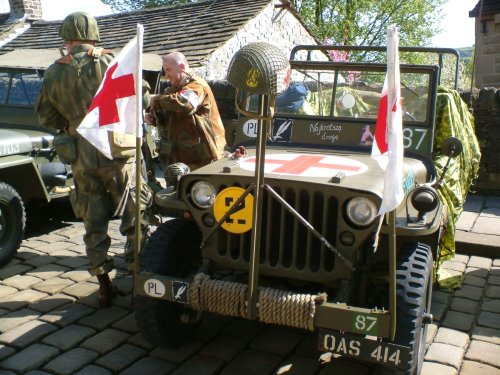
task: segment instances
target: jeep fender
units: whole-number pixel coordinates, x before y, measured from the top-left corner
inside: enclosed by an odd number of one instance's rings
[[[29,156],[19,155],[13,155],[11,156],[3,157],[0,162],[0,180],[9,184],[18,192],[24,202],[28,204],[30,200],[36,199],[40,199],[46,202],[50,202],[50,197],[43,182],[42,178],[33,158]]]

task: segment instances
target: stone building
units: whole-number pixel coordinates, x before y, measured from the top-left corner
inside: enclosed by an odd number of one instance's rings
[[[220,80],[225,78],[228,65],[235,52],[248,43],[259,41],[269,42],[279,47],[288,55],[293,47],[300,44],[318,44],[297,14],[286,0],[219,0],[215,1],[203,1],[185,5],[119,13],[100,17],[96,17],[100,28],[101,38],[100,46],[110,49],[120,49],[135,35],[137,22],[144,26],[144,52],[163,54],[175,50],[183,52],[187,57],[193,70],[209,80]],[[57,49],[62,45],[58,32],[61,21],[30,20],[41,17],[41,13],[26,13],[36,4],[40,5],[40,0],[8,0],[13,4],[18,5],[12,13],[20,12],[24,9],[25,29],[0,47],[0,54],[16,49],[33,48],[38,49],[49,48]]]
[[[476,5],[469,13],[469,17],[475,17],[476,42],[475,55],[476,64],[475,67],[475,86],[479,88],[488,87],[493,87],[500,88],[500,1],[496,0],[480,0]]]
[[[8,4],[8,9],[1,9],[5,11],[0,13],[0,46],[9,41],[28,29],[31,23],[42,18],[42,11],[41,0],[8,0],[5,5]]]

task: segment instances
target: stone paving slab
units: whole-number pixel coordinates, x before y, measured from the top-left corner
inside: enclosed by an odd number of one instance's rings
[[[118,372],[124,369],[146,354],[146,351],[142,349],[129,344],[124,344],[96,360],[96,364],[108,369],[114,372]]]
[[[472,341],[465,355],[465,358],[474,361],[482,363],[498,368],[500,368],[500,345],[496,345],[488,342],[473,340]]]
[[[44,298],[30,304],[29,307],[34,310],[38,311],[42,313],[47,313],[60,307],[76,301],[76,299],[70,296],[62,294],[53,294],[55,295],[48,296]]]
[[[471,338],[477,340],[483,341],[490,342],[494,344],[500,345],[500,330],[484,327],[476,326],[473,330],[471,334]]]
[[[93,328],[76,325],[70,325],[59,330],[43,338],[42,343],[56,347],[62,351],[66,351],[74,347],[86,339],[97,333]]]
[[[460,367],[465,350],[460,347],[437,342],[432,344],[431,344],[424,358],[427,361],[433,362],[437,362],[445,365],[454,367],[455,369],[459,369]]]
[[[97,334],[84,341],[80,346],[97,352],[101,354],[107,353],[123,343],[128,339],[130,335],[124,332],[113,329],[107,329],[97,333]]]
[[[439,363],[433,362],[425,362],[422,369],[421,375],[457,375],[458,373],[456,368]]]
[[[37,319],[41,314],[37,312],[29,309],[24,309],[16,311],[3,315],[0,320],[0,332],[6,332],[13,328],[32,320]]]
[[[31,303],[45,298],[48,294],[44,293],[34,290],[30,289],[26,289],[3,298],[0,301],[0,308],[12,311],[19,310],[19,309],[27,306]]]
[[[462,367],[460,371],[460,375],[497,375],[500,373],[500,369],[493,367],[483,363],[466,360],[462,363]]]
[[[59,354],[59,350],[53,347],[41,344],[33,344],[27,348],[2,361],[1,367],[8,370],[16,371],[21,373],[25,373],[30,370],[41,368],[45,363]]]
[[[146,357],[139,360],[123,371],[122,370],[121,375],[153,374],[162,375],[169,374],[175,367],[175,365],[169,363],[156,358],[150,357]]]
[[[32,320],[16,327],[15,327],[0,335],[0,343],[10,345],[18,348],[23,348],[31,344],[49,334],[57,330],[57,327],[51,324],[37,320]]]
[[[58,374],[65,375],[69,375],[74,374],[78,370],[88,364],[92,363],[95,359],[99,357],[98,353],[86,349],[80,348],[74,348],[58,356],[45,365],[44,369],[52,372]]]

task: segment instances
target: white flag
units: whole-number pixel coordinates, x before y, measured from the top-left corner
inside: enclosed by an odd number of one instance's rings
[[[394,210],[400,204],[404,197],[403,184],[403,155],[404,151],[402,131],[402,115],[398,42],[397,27],[389,27],[387,30],[387,72],[379,108],[372,151],[372,157],[376,159],[381,167],[385,169],[384,186],[382,202],[379,212],[382,218],[386,212]]]
[[[137,97],[143,93],[137,89],[141,83],[141,66],[142,60],[140,56],[139,45],[142,46],[142,32],[135,36],[109,64],[99,88],[85,117],[77,129],[79,133],[108,158],[112,158],[108,135],[108,131],[137,135],[138,128],[137,123],[137,113],[141,111],[142,99]]]

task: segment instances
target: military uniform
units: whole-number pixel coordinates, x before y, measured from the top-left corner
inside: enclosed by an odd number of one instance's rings
[[[180,162],[187,164],[192,171],[222,157],[226,145],[225,132],[213,94],[206,81],[196,75],[186,75],[179,86],[169,88],[164,95],[161,95],[154,100],[154,109],[157,116],[157,124],[161,138],[159,150],[159,156],[164,164]]]
[[[134,234],[135,204],[130,187],[135,182],[133,158],[108,159],[78,133],[76,129],[85,116],[100,83],[99,70],[103,73],[114,55],[104,50],[100,57],[91,44],[80,44],[71,49],[69,54],[52,64],[44,74],[43,87],[38,99],[36,109],[40,124],[52,128],[62,129],[74,139],[76,147],[76,159],[72,164],[76,190],[72,193],[71,200],[76,216],[83,219],[85,230],[84,240],[89,263],[89,272],[93,275],[107,274],[113,267],[112,259],[106,254],[112,241],[107,233],[109,220],[122,200],[124,192],[126,192],[120,229],[121,233],[127,236],[127,246],[125,256],[129,262],[133,261],[133,246]],[[143,222],[143,232],[147,231],[147,223]],[[146,197],[141,197],[144,204],[148,201]]]

